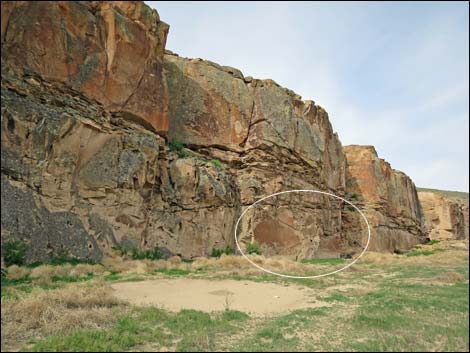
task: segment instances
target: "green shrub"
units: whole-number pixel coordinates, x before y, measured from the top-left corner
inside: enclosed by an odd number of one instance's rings
[[[227,245],[225,249],[219,249],[213,248],[212,251],[211,257],[219,258],[222,254],[231,255],[234,253],[233,249],[228,246]]]
[[[10,239],[2,244],[2,249],[4,261],[6,266],[15,265],[21,266],[25,264],[26,258],[26,254],[29,248],[28,244],[21,240],[14,239]]]
[[[121,257],[128,255],[128,254],[134,250],[134,248],[132,247],[127,246],[123,245],[119,245],[115,246],[111,249],[118,251]]]
[[[254,243],[247,243],[246,250],[245,252],[248,254],[254,254],[261,255],[261,251],[258,244]]]
[[[404,252],[403,251],[399,249],[395,249],[394,252],[395,254],[400,255],[404,254]]]
[[[218,170],[222,170],[224,167],[224,166],[221,161],[217,160],[218,159],[214,159],[209,162],[215,167],[214,168]]]
[[[96,261],[95,261],[88,259],[79,259],[74,257],[70,255],[69,251],[65,250],[61,250],[55,254],[53,254],[50,261],[48,261],[48,264],[59,266],[66,264],[76,265],[81,264],[96,264]],[[42,263],[39,262],[35,262],[33,267],[36,267]]]
[[[433,239],[435,240],[431,240],[426,244],[428,245],[432,245],[436,244],[440,242],[441,241],[437,240]]]
[[[137,249],[136,248],[132,249],[132,259],[137,260],[147,259],[154,260],[162,259],[164,254],[163,254],[162,250],[158,247],[154,247],[153,249],[143,250],[141,251]]]
[[[176,152],[179,158],[184,158],[189,156],[189,154],[185,148],[184,144],[178,141],[174,140],[173,140],[169,142],[169,147],[170,151]]]

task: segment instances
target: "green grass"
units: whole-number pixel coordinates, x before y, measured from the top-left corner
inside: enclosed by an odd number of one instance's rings
[[[300,261],[303,263],[310,264],[322,264],[335,265],[346,264],[347,261],[345,259],[341,258],[326,258],[322,259],[308,259]]]
[[[214,248],[212,250],[211,257],[219,258],[219,257],[223,255],[221,254],[232,255],[234,252],[232,248],[228,246],[227,245],[224,249],[220,249]]]
[[[442,249],[435,249],[431,250],[414,250],[407,253],[406,252],[406,256],[410,257],[417,256],[427,256],[435,254],[435,253],[443,251]]]
[[[84,276],[52,276],[52,282],[69,282],[67,283],[81,282],[88,281],[94,278],[95,277],[93,273],[88,273]]]
[[[440,242],[439,240],[433,239],[434,240],[430,240],[427,244],[428,245],[432,245],[436,244]]]
[[[216,159],[214,159],[210,161],[211,164],[215,169],[220,170],[224,169],[224,166],[222,162]]]
[[[156,260],[161,259],[163,258],[163,254],[162,250],[158,247],[155,247],[152,249],[141,250],[134,248],[131,251],[131,255],[133,260],[140,260],[145,259]]]
[[[247,253],[245,254],[254,254],[261,255],[261,250],[258,244],[256,243],[247,243],[245,252]]]
[[[203,312],[192,310],[183,310],[176,314],[172,314],[159,309],[153,307],[136,309],[130,314],[120,316],[114,326],[108,329],[84,330],[76,330],[69,334],[51,336],[34,344],[31,351],[43,352],[50,351],[54,352],[63,351],[101,351],[114,352],[130,350],[147,342],[152,342],[161,348],[172,347],[176,342],[176,351],[209,351],[215,348],[215,336],[222,333],[234,333],[245,320],[249,319],[248,315],[234,311],[227,311],[220,315],[210,315]]]
[[[283,316],[269,320],[264,324],[257,328],[250,337],[246,337],[242,339],[231,348],[232,351],[243,351],[247,352],[252,351],[263,351],[267,352],[278,351],[282,352],[291,351],[295,351],[300,349],[300,338],[295,335],[295,331],[302,330],[309,322],[317,320],[320,317],[324,317],[328,312],[328,308],[317,308],[315,309],[298,310]]]
[[[174,268],[176,269],[158,269],[153,272],[158,273],[164,274],[170,276],[183,276],[187,275],[191,273],[192,272],[188,270],[178,269]]]
[[[115,272],[112,272],[104,276],[104,279],[107,281],[115,281],[120,280],[124,277],[120,274]]]
[[[333,294],[333,295],[323,298],[324,301],[329,302],[346,302],[350,301],[350,298],[345,295],[338,293]]]
[[[210,314],[193,310],[183,310],[175,314],[155,307],[116,309],[115,319],[107,327],[90,330],[79,329],[46,337],[35,337],[27,347],[34,351],[143,351],[147,350],[186,351],[468,351],[469,309],[468,260],[459,260],[455,262],[433,263],[425,259],[406,259],[403,255],[403,263],[397,262],[392,265],[358,264],[358,271],[346,271],[334,276],[317,279],[282,279],[268,274],[228,276],[221,273],[220,278],[291,284],[312,288],[312,302],[318,302],[322,307],[294,311],[271,317],[251,317],[243,312],[228,310]],[[34,291],[34,282],[27,278],[19,281],[11,281],[2,277],[2,297],[14,300]],[[179,277],[193,275],[198,271],[168,269],[155,271],[160,274]],[[466,281],[459,283],[438,282],[450,272],[460,273]],[[115,273],[104,276],[107,280],[144,280],[141,276],[128,277]],[[207,268],[201,273],[201,277],[219,278],[215,268]],[[321,259],[323,263],[336,265],[340,259]],[[352,287],[339,291],[342,285]]]
[[[427,351],[440,347],[438,350],[462,350],[468,343],[468,284],[455,284],[451,286],[439,286],[412,284],[395,284],[386,285],[376,291],[365,296],[361,302],[359,310],[351,322],[351,331],[356,336],[367,337],[365,341],[352,344],[352,349],[364,351],[405,350],[409,349]],[[459,325],[454,324],[459,321]]]

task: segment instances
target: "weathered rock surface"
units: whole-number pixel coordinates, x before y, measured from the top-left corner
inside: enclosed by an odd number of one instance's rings
[[[418,194],[424,213],[426,227],[429,232],[429,237],[434,240],[444,240],[453,239],[460,240],[469,238],[469,230],[468,215],[469,211],[468,204],[461,200],[455,200],[434,192],[419,192]]]
[[[203,159],[178,159],[176,153],[170,151],[161,137],[135,124],[110,113],[78,92],[64,86],[49,83],[34,75],[19,78],[11,72],[3,70],[2,78],[2,237],[14,236],[32,243],[30,258],[43,260],[66,249],[76,257],[98,259],[114,246],[161,247],[185,257],[207,255],[213,247],[220,247],[232,244],[232,229],[238,200],[232,176],[223,170],[219,170]]]
[[[300,97],[270,80],[244,80],[242,72],[200,59],[188,59],[172,55],[165,55],[165,68],[170,97],[170,121],[169,138],[180,141],[208,156],[219,159],[228,165],[236,178],[242,209],[262,197],[276,192],[294,189],[330,190],[340,194],[344,194],[344,181],[345,163],[340,141],[333,131],[326,112],[311,101],[302,101]],[[345,241],[341,227],[341,204],[325,197],[313,197],[306,195],[299,200],[296,194],[296,202],[279,198],[276,202],[276,207],[267,204],[259,206],[260,211],[251,217],[247,225],[243,218],[241,242],[259,242],[264,253],[278,253],[300,257],[313,256],[321,241],[328,239],[330,249],[338,255],[342,250]],[[286,215],[288,222],[278,217],[278,212]],[[303,202],[306,196],[310,202]]]
[[[168,29],[168,25],[161,21],[157,12],[141,2],[127,1],[3,1],[2,5],[2,26],[1,30],[2,56],[2,64],[9,63],[17,70],[28,69],[38,73],[46,79],[65,83],[80,91],[87,97],[98,100],[109,110],[126,112],[130,116],[143,121],[158,131],[164,132],[168,130],[167,102],[168,98],[162,63]]]
[[[356,204],[361,206],[371,226],[371,238],[370,249],[378,251],[392,251],[398,249],[406,249],[425,240],[427,235],[424,226],[424,219],[416,188],[411,179],[402,172],[392,169],[389,163],[379,158],[373,146],[350,145],[343,148],[347,161],[346,189],[349,196]],[[345,214],[345,221],[350,221],[351,225],[357,225],[356,215]],[[357,226],[352,228],[357,230]]]
[[[422,213],[413,183],[402,173],[392,170],[371,148],[352,146],[343,149],[324,109],[269,80],[260,80],[244,76],[239,70],[200,59],[186,59],[164,49],[168,28],[155,11],[140,2],[2,2],[2,162],[2,241],[13,236],[30,242],[29,260],[45,260],[65,250],[77,257],[98,260],[117,247],[162,248],[167,255],[176,254],[186,258],[209,255],[213,248],[234,247],[234,226],[241,212],[254,202],[272,193],[295,189],[320,190],[347,197],[365,209],[373,228],[372,249],[389,251],[410,247],[426,237],[422,229]],[[363,248],[365,224],[343,203],[324,194],[286,194],[268,200],[241,221],[240,243],[257,242],[265,254],[281,254],[299,258],[353,256]],[[187,146],[184,150],[172,146]]]

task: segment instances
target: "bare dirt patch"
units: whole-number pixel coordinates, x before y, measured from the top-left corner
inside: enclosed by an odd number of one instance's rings
[[[216,281],[197,279],[159,279],[140,282],[123,282],[113,284],[114,294],[118,299],[126,301],[136,305],[152,305],[161,307],[171,311],[178,311],[182,309],[194,309],[208,312],[229,310],[236,310],[248,313],[253,316],[260,316],[273,315],[299,309],[326,306],[331,304],[314,299],[314,290],[296,286],[287,286],[271,283],[260,283],[249,281],[223,280]]]

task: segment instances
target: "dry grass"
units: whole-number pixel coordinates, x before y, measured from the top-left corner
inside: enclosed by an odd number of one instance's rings
[[[457,272],[451,271],[439,275],[435,278],[438,282],[450,284],[459,283],[465,282],[465,277],[459,273]]]
[[[52,277],[54,276],[56,268],[54,266],[48,265],[42,265],[37,267],[32,270],[30,276],[33,280],[33,283],[40,286],[49,285],[52,283]]]
[[[233,275],[260,275],[260,270],[254,267],[243,256],[229,255],[223,255],[219,258],[198,258],[190,265],[189,269],[196,270],[202,268],[210,268],[216,271],[223,271]],[[250,255],[249,258],[251,260],[256,264],[264,268],[281,273],[303,275],[308,273],[325,271],[325,265],[320,265],[304,264],[281,256],[277,257],[267,258],[261,255]],[[181,263],[178,268],[184,266],[189,264]]]
[[[10,280],[19,280],[24,278],[28,276],[30,273],[29,269],[24,267],[20,267],[16,265],[12,265],[7,268],[7,278]]]
[[[178,264],[182,263],[182,259],[178,256],[174,256],[170,257],[167,261],[172,264],[174,265],[178,265]]]
[[[112,295],[112,291],[109,287],[87,288],[81,288],[75,285],[71,285],[65,288],[53,291],[39,293],[14,302],[2,302],[1,306],[2,318],[2,341],[17,342],[26,340],[32,337],[50,335],[58,333],[66,333],[78,328],[88,328],[93,329],[110,326],[114,322],[113,307],[123,304]]]
[[[366,263],[380,265],[387,265],[396,263],[399,259],[398,255],[388,253],[384,253],[372,252],[368,251],[364,255],[359,261]]]

